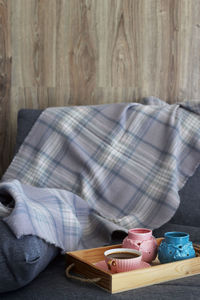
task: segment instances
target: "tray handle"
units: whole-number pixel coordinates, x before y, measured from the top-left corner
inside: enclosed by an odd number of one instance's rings
[[[198,244],[193,243],[193,247],[195,251],[197,257],[200,257],[200,245]]]
[[[80,280],[78,281],[84,282],[95,283],[100,281],[102,279],[100,278],[95,278],[91,279],[83,278],[73,275],[70,274],[71,269],[75,266],[75,263],[73,263],[69,265],[66,269],[65,274],[66,272],[66,277],[70,278],[71,279]]]

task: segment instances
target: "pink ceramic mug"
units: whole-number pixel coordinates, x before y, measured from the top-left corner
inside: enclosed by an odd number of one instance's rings
[[[142,252],[142,260],[149,263],[153,261],[156,257],[157,253],[157,243],[156,239],[152,236],[152,230],[145,228],[133,228],[128,231],[128,235],[123,241],[122,247],[134,249],[139,251]]]
[[[104,252],[105,261],[107,265],[109,270],[113,273],[125,272],[133,270],[137,268],[141,264],[142,254],[142,253],[138,251],[133,249],[119,248],[114,248],[116,249],[111,249]]]

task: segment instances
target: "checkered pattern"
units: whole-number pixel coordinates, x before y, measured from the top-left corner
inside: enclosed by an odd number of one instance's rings
[[[134,227],[140,227],[157,228],[169,220],[174,214],[179,205],[178,191],[183,187],[188,177],[192,175],[200,162],[200,102],[187,102],[170,105],[155,98],[146,98],[140,103],[126,103],[90,106],[84,106],[49,108],[42,113],[26,139],[3,177],[3,181],[0,186],[0,191],[10,193],[15,200],[15,207],[12,213],[4,219],[18,237],[24,234],[34,234],[58,246],[63,250],[71,250],[104,244],[109,241],[110,235],[113,230],[127,230]]]

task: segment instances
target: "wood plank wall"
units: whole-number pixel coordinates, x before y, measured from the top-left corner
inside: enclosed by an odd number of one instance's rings
[[[20,108],[44,108],[48,106],[93,104],[136,101],[145,96],[153,95],[171,103],[188,99],[198,98],[200,91],[200,0],[194,0],[0,0],[0,175],[6,169],[12,157],[16,134],[16,123],[17,113]]]

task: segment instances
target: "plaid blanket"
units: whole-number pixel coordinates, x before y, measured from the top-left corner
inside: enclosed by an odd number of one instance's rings
[[[2,219],[7,223],[18,238],[24,235],[35,235],[59,247],[64,251],[94,247],[109,242],[111,233],[116,230],[127,230],[134,227],[147,227],[152,229],[157,228],[165,223],[173,216],[179,205],[179,197],[178,192],[194,172],[200,162],[200,102],[192,101],[170,105],[158,99],[152,97],[144,99],[141,103],[124,103],[90,106],[61,107],[49,108],[42,113],[17,153],[3,177],[0,186],[0,195],[9,194],[14,200],[14,207],[11,213]]]

